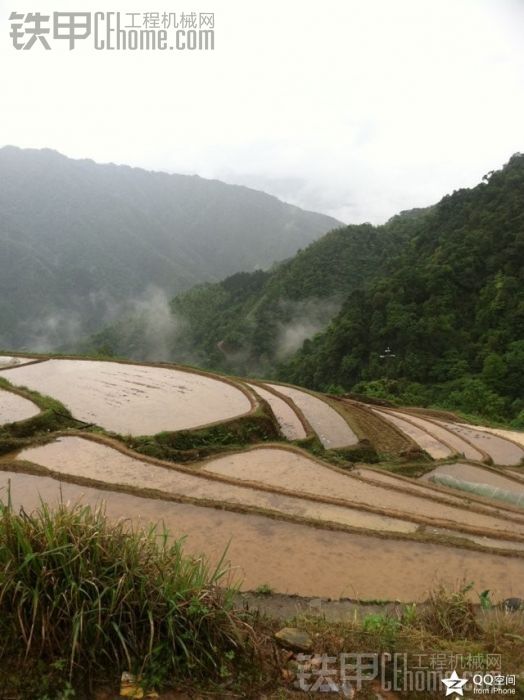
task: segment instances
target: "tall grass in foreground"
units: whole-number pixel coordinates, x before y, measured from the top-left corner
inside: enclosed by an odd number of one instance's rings
[[[225,584],[227,570],[221,561],[217,568],[210,568],[203,558],[196,559],[183,555],[182,542],[169,540],[167,532],[152,527],[144,531],[131,531],[125,523],[108,521],[103,510],[77,505],[70,507],[62,504],[53,509],[42,503],[34,513],[15,512],[11,505],[0,504],[0,676],[7,660],[21,666],[36,658],[50,664],[62,662],[70,678],[99,678],[128,669],[152,683],[174,682],[189,678],[211,680],[226,676],[228,663],[239,668],[250,655],[250,630],[234,613],[232,603],[233,589],[219,587],[219,583]]]

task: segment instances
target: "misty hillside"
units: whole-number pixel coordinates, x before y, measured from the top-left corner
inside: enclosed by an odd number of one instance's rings
[[[300,351],[279,370],[279,377],[314,388],[338,386],[342,389],[353,388],[376,396],[414,404],[433,404],[501,420],[513,419],[524,428],[524,155],[516,154],[502,170],[490,173],[476,188],[460,190],[446,197],[423,218],[419,219],[413,234],[387,266],[387,273],[349,295],[340,311],[325,332],[306,342]],[[386,347],[391,348],[390,357],[384,357]]]
[[[234,373],[273,377],[322,391],[356,391],[405,403],[442,406],[503,420],[524,420],[524,156],[516,154],[502,170],[490,174],[476,188],[457,191],[433,207],[403,212],[382,226],[350,226],[336,229],[269,272],[238,273],[219,283],[201,285],[177,296],[172,303],[171,335],[163,349],[174,359]],[[146,315],[122,320],[96,337],[91,348],[144,358],[152,348],[144,345]],[[390,357],[383,357],[387,347],[391,347]]]
[[[160,326],[155,321],[156,314],[144,312],[121,318],[78,349],[85,352],[96,351],[142,359],[169,359],[240,374],[254,374],[270,376],[278,363],[300,348],[305,339],[325,328],[350,292],[368,284],[385,269],[388,260],[408,237],[417,220],[426,215],[426,209],[401,213],[386,226],[376,228],[369,224],[338,227],[269,271],[239,272],[218,283],[201,284],[176,296],[171,303],[171,323]]]
[[[4,147],[0,151],[0,346],[13,349],[62,346],[120,316],[125,310],[165,295],[166,299],[200,282],[219,279],[239,270],[261,269],[289,256],[339,223],[330,217],[301,210],[264,193],[194,176],[172,175],[123,166],[96,164],[89,160],[71,160],[53,151]]]

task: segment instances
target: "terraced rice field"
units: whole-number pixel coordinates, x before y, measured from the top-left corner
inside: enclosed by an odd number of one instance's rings
[[[105,500],[110,517],[125,517],[133,523],[163,521],[173,533],[187,535],[188,551],[218,559],[229,542],[228,554],[245,591],[267,583],[277,592],[316,596],[420,600],[439,580],[454,585],[464,577],[502,597],[521,594],[520,581],[524,579],[524,513],[510,505],[364,466],[344,471],[292,446],[264,443],[184,465],[147,458],[126,448],[121,438],[108,439],[85,431],[57,432],[47,444],[34,444],[19,452],[0,456],[0,489],[11,479],[13,500],[29,510],[38,504],[39,495],[52,502],[62,497],[93,504]],[[257,396],[266,401],[286,440],[304,440],[314,431],[327,450],[357,445],[360,441],[352,426],[373,445],[383,428],[386,437],[380,444],[400,457],[415,442],[437,461],[461,454],[478,465],[436,465],[436,474],[456,468],[483,478],[487,474],[524,493],[524,482],[477,466],[489,457],[516,466],[524,449],[504,436],[402,410],[371,407],[351,400],[346,412],[351,424],[326,400],[295,387],[270,384],[237,383],[187,370],[99,361],[54,359],[9,366],[7,355],[0,375],[16,386],[24,386],[60,400],[78,420],[124,435],[137,436],[191,429],[240,417],[254,411]],[[36,405],[10,392],[0,391],[0,423],[20,419],[22,406],[37,413]],[[159,447],[160,437],[146,442]]]
[[[380,512],[393,514],[397,517],[406,517],[422,524],[439,522],[443,525],[460,527],[509,533],[513,531],[524,537],[524,520],[520,523],[510,523],[494,514],[469,511],[466,499],[453,496],[449,504],[438,502],[428,497],[434,494],[427,491],[418,495],[391,489],[389,485],[367,483],[351,473],[346,474],[296,453],[279,450],[261,448],[245,453],[239,453],[216,458],[204,465],[205,471],[248,482],[253,485],[264,484],[278,488],[319,497],[338,499],[352,506],[367,506]]]
[[[518,431],[501,429],[481,426],[475,425],[475,429],[496,435],[503,438],[516,443],[524,448],[524,432]],[[461,424],[465,427],[469,427],[465,424]]]
[[[453,452],[452,448],[439,440],[429,432],[431,426],[420,427],[412,422],[410,416],[389,410],[381,410],[374,408],[373,411],[385,420],[390,422],[408,436],[432,457],[435,459],[440,459],[452,456]]]
[[[463,424],[442,421],[438,421],[439,424],[459,436],[463,437],[480,450],[482,450],[488,454],[496,465],[515,466],[520,464],[524,458],[524,448],[497,435],[478,428],[475,426],[467,426]]]
[[[425,480],[431,481],[432,477],[441,475],[450,476],[463,481],[479,484],[484,484],[520,495],[524,497],[524,483],[519,483],[517,480],[509,478],[501,472],[498,473],[488,469],[479,468],[478,466],[462,463],[439,465],[433,470],[422,477]]]
[[[40,411],[39,407],[32,402],[11,392],[0,389],[0,425],[13,422],[22,421],[37,415]]]
[[[14,356],[10,356],[0,355],[0,370],[5,368],[19,366],[33,361],[32,358],[27,358]]]
[[[75,418],[98,425],[110,431],[122,434],[139,435],[151,435],[163,431],[173,431],[192,428],[219,421],[224,421],[247,413],[251,408],[251,403],[247,395],[237,387],[214,378],[181,370],[98,361],[50,359],[44,362],[5,370],[2,375],[14,385],[27,387],[57,399],[70,409]]]
[[[152,491],[177,498],[210,503],[226,504],[254,509],[262,509],[284,515],[380,531],[415,532],[416,524],[382,515],[313,500],[308,500],[209,478],[202,474],[167,466],[160,466],[132,457],[104,444],[80,437],[64,437],[46,445],[27,449],[20,453],[19,458],[48,468],[60,475],[75,478],[88,478],[110,486]],[[257,460],[257,450],[242,453],[243,460],[247,463],[252,459]]]
[[[483,461],[485,458],[485,454],[476,448],[468,441],[462,437],[435,422],[410,413],[405,416],[412,423],[435,436],[441,443],[450,447],[455,453],[463,455],[466,459],[470,459],[476,461]]]
[[[254,392],[268,403],[279,425],[282,434],[290,441],[306,439],[307,435],[306,431],[302,422],[297,414],[287,402],[274,393],[257,385],[247,383]]]
[[[474,581],[478,590],[490,588],[494,600],[520,595],[524,572],[524,558],[467,550],[457,547],[380,538],[359,534],[331,531],[274,519],[261,515],[243,514],[203,507],[146,498],[59,482],[50,478],[0,471],[0,489],[6,489],[10,480],[13,504],[30,510],[38,505],[40,497],[49,502],[80,502],[93,505],[103,501],[109,517],[130,520],[133,524],[156,523],[161,520],[174,535],[187,534],[186,551],[199,556],[203,551],[215,562],[228,546],[227,557],[233,567],[233,578],[243,580],[242,589],[251,590],[268,583],[278,592],[321,597],[415,601],[425,600],[428,591],[440,582],[455,587],[459,578]]]
[[[270,388],[290,398],[301,411],[319,438],[325,448],[330,449],[350,446],[358,443],[358,438],[341,415],[325,401],[304,391],[291,387],[283,385],[267,384]]]

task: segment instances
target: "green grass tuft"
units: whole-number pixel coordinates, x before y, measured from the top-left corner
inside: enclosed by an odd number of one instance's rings
[[[102,510],[79,505],[68,507],[62,504],[53,510],[43,503],[35,513],[16,512],[9,504],[0,506],[0,667],[5,668],[39,668],[33,661],[44,662],[46,679],[54,667],[59,667],[61,682],[65,677],[77,685],[78,679],[115,678],[124,670],[130,670],[149,684],[160,686],[191,678],[192,682],[220,680],[228,674],[228,665],[234,664],[237,669],[249,664],[253,649],[250,629],[233,609],[234,589],[225,586],[228,570],[222,561],[213,569],[204,559],[185,556],[181,540],[171,540],[167,532],[154,527],[134,532],[125,522],[111,523]]]

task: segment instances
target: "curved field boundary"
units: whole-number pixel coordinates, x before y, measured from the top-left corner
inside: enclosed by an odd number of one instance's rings
[[[412,413],[407,408],[401,408],[396,412],[406,417],[409,422],[413,423],[433,436],[444,444],[448,445],[457,455],[461,455],[466,459],[481,462],[485,461],[487,462],[492,461],[488,454],[465,437],[458,435],[431,418],[422,417]],[[429,430],[424,426],[429,425]]]
[[[303,516],[306,520],[332,523],[371,531],[416,532],[416,523],[384,513],[359,508],[357,504],[340,503],[335,500],[317,498],[274,488],[259,488],[244,484],[232,479],[222,478],[202,472],[167,467],[160,463],[155,470],[150,463],[122,453],[99,441],[86,441],[86,436],[78,437],[69,435],[45,446],[24,449],[18,456],[19,460],[39,465],[60,478],[75,481],[86,478],[99,487],[103,482],[109,490],[132,489],[138,493],[154,493],[156,498],[162,497],[180,501],[191,497],[191,502],[224,506],[254,507],[257,511],[272,512],[277,516]]]
[[[490,441],[489,445],[486,444],[479,448],[486,452],[494,463],[503,466],[518,466],[524,458],[524,448],[514,442],[501,437],[490,432],[484,432],[473,425],[456,423],[452,422],[436,421],[441,425],[462,437],[465,434],[477,447],[476,441]]]
[[[31,400],[25,397],[20,393],[7,388],[0,387],[0,425],[7,425],[13,423],[19,423],[30,419],[42,413],[41,408]]]
[[[46,358],[37,359],[25,358],[28,361],[11,364],[2,364],[1,361],[2,357],[7,357],[5,356],[0,356],[0,372],[21,367],[26,367],[33,364],[37,364],[46,361]],[[16,358],[20,356],[14,355],[12,357]]]
[[[274,390],[268,385],[251,380],[243,382],[261,398],[267,402],[276,420],[284,437],[289,440],[302,440],[315,437],[315,433],[301,410],[289,397]],[[300,437],[293,437],[292,431],[288,430],[285,418],[281,415],[279,416],[278,402],[285,404],[294,415],[301,429]],[[273,404],[270,396],[276,400]]]
[[[31,361],[30,358],[20,357],[16,357],[12,355],[6,355],[0,354],[0,369],[15,367],[24,365],[27,361]]]
[[[514,485],[515,491],[524,497],[524,486],[522,482],[505,473],[501,470],[489,469],[485,469],[475,464],[459,463],[440,465],[420,478],[424,480],[429,480],[435,475],[441,475],[450,476],[461,481],[483,484],[502,490],[512,490],[512,485]]]
[[[455,504],[469,509],[475,512],[491,514],[519,524],[524,524],[524,518],[522,510],[507,503],[496,503],[477,494],[468,494],[468,496],[461,496],[453,489],[431,482],[418,480],[415,482],[408,477],[374,468],[370,465],[359,466],[356,470],[361,480],[377,484],[387,484],[389,488],[405,493],[424,494],[428,499],[447,504]]]
[[[524,472],[522,471],[517,471],[513,468],[509,468],[504,470],[504,473],[510,474],[512,478],[517,480],[520,482],[524,481]]]
[[[392,494],[392,490],[381,484],[368,484],[352,474],[338,474],[312,462],[305,464],[273,462],[267,452],[260,450],[253,463],[249,464],[242,453],[212,460],[207,467],[208,472],[235,479],[254,488],[269,485],[287,493],[307,494],[324,499],[335,499],[346,507],[371,508],[380,507],[382,512],[394,517],[413,520],[422,525],[433,525],[437,522],[448,529],[457,530],[463,535],[473,526],[491,527],[492,531],[511,531],[511,527],[501,513],[487,508],[479,508],[474,515],[466,507],[467,499],[456,496],[436,504],[425,494]],[[521,521],[521,532],[524,537],[524,521]]]
[[[484,426],[480,426],[476,424],[458,423],[464,427],[475,428],[475,429],[495,435],[512,443],[523,449],[524,447],[524,432],[515,431]]]
[[[485,524],[481,529],[473,525],[467,525],[451,520],[442,520],[438,518],[392,510],[377,506],[334,498],[313,496],[307,493],[290,492],[264,484],[257,485],[256,490],[290,498],[312,504],[330,506],[400,521],[457,531],[458,535],[468,533],[472,535],[488,535],[497,540],[520,541],[524,536],[495,527],[491,528]],[[62,434],[63,437],[76,436],[111,447],[138,462],[153,464],[168,470],[196,476],[195,471],[189,468],[136,454],[120,444],[104,436],[83,433],[75,431],[70,431]],[[57,471],[56,478],[110,490],[122,490],[145,495],[154,498],[166,498],[180,502],[194,502],[188,495],[168,495],[155,489],[110,484],[84,476],[75,475],[74,479],[69,475]],[[229,509],[249,509],[254,507],[256,512],[266,512],[263,508],[232,503],[227,503],[222,500],[207,499],[196,503]],[[365,528],[357,528],[341,523],[328,522],[306,517],[302,519],[313,525],[320,523],[322,527],[337,528],[349,527],[353,530],[360,531]],[[210,473],[200,475],[208,480],[218,481],[233,487],[239,487],[238,480]],[[312,461],[303,451],[293,446],[271,445],[270,449],[294,451]],[[5,469],[7,463],[19,470],[21,462],[9,462],[4,457],[4,465],[0,462],[0,468]],[[299,517],[288,513],[278,512],[271,517]],[[41,473],[54,475],[52,469],[42,466],[37,468],[47,470]],[[368,530],[388,537],[388,531]],[[408,534],[396,532],[390,536],[401,535],[405,537]],[[263,448],[254,446],[249,452]],[[202,462],[209,464],[215,457]],[[313,460],[324,466],[323,462]],[[501,522],[500,518],[496,518],[497,523]],[[327,468],[337,469],[331,465]],[[488,515],[490,522],[493,518]],[[244,488],[249,488],[245,483]]]
[[[438,438],[427,430],[417,425],[408,419],[404,414],[400,415],[390,409],[383,409],[371,408],[374,412],[397,426],[401,430],[410,435],[417,445],[434,459],[446,459],[453,456],[455,452],[453,448],[442,440]]]
[[[344,410],[348,412],[359,429],[358,433],[362,435],[371,442],[376,451],[385,454],[399,454],[414,448],[418,449],[418,445],[410,437],[406,435],[394,425],[372,411],[370,406],[351,399],[334,397],[334,399],[340,402],[344,408]]]
[[[268,386],[278,393],[289,397],[293,402],[303,413],[326,449],[333,449],[356,446],[359,442],[359,438],[350,425],[346,416],[340,411],[339,407],[329,402],[326,398],[307,390],[290,385],[271,382],[265,382],[264,387]],[[330,429],[333,423],[327,420],[328,425],[324,424],[329,412],[333,414],[335,430],[338,422],[338,428],[345,436],[341,437],[332,432],[331,437],[322,433]],[[319,402],[318,406],[324,415],[319,419],[314,414],[314,410],[306,405],[307,400],[314,406],[315,401]]]
[[[189,495],[166,493],[153,488],[141,488],[128,484],[109,484],[105,481],[86,476],[67,474],[42,465],[25,460],[10,462],[0,462],[0,475],[4,472],[8,472],[52,479],[60,483],[69,484],[95,489],[100,494],[126,494],[144,499],[149,502],[165,502],[195,506],[202,508],[249,515],[263,516],[271,520],[307,526],[315,530],[368,536],[380,540],[432,544],[469,550],[484,554],[488,553],[513,558],[524,558],[523,540],[507,536],[497,531],[477,531],[466,534],[463,530],[454,531],[445,523],[441,524],[433,520],[427,523],[430,527],[418,527],[410,532],[389,529],[383,530],[355,526],[345,522],[312,518],[302,514],[286,512],[265,508],[251,504],[217,501],[213,499],[197,498]],[[392,522],[396,519],[389,517]]]
[[[15,508],[23,507],[29,512],[38,506],[40,498],[53,504],[62,501],[96,506],[103,502],[108,517],[114,520],[126,519],[133,528],[147,526],[151,523],[163,523],[174,537],[187,534],[183,550],[196,557],[206,555],[214,565],[227,547],[227,556],[233,580],[242,579],[241,589],[254,590],[262,584],[269,584],[276,592],[337,599],[350,597],[355,600],[397,600],[405,602],[424,601],[435,582],[455,586],[458,572],[469,580],[474,580],[479,589],[491,589],[495,601],[521,594],[519,587],[524,575],[524,559],[511,553],[492,552],[472,547],[467,549],[448,544],[390,539],[359,533],[329,531],[297,523],[286,522],[261,515],[232,512],[158,500],[153,502],[139,496],[78,486],[46,477],[0,471],[0,489],[12,478],[12,495]]]
[[[4,376],[20,386],[25,385],[59,400],[72,410],[73,415],[120,434],[153,435],[162,432],[178,432],[182,430],[197,430],[219,425],[230,420],[253,416],[260,405],[255,394],[242,384],[203,373],[175,368],[128,363],[114,363],[103,361],[54,358],[38,363],[55,368],[55,376],[50,379],[39,371],[35,376],[33,367],[21,366],[7,369]],[[198,392],[191,410],[195,413],[198,396],[204,397],[206,390],[212,392],[215,406],[212,411],[216,415],[220,408],[219,389],[220,384],[230,386],[231,400],[238,404],[238,408],[233,408],[216,420],[209,420],[203,424],[190,421],[184,425],[177,424],[177,415],[191,405],[185,394],[194,391]],[[68,379],[73,382],[76,375],[83,384],[84,399],[87,405],[91,402],[91,409],[85,407],[82,400],[82,409],[72,400]],[[156,418],[150,416],[152,396],[152,391],[157,392],[166,404],[165,412],[155,406]],[[140,413],[149,417],[150,425],[141,429]],[[189,385],[192,377],[196,378],[197,386],[188,388],[182,385],[186,380]],[[125,410],[129,413],[129,425],[123,421],[121,413]],[[98,370],[105,366],[108,373],[101,378]],[[172,391],[163,384],[168,379],[173,382]],[[240,396],[248,406],[242,410]],[[118,366],[126,366],[128,370],[118,371]],[[180,394],[177,406],[176,392]],[[73,398],[79,403],[76,392]],[[209,382],[208,389],[202,382]],[[152,376],[147,376],[150,367]],[[123,409],[121,401],[125,401]]]

